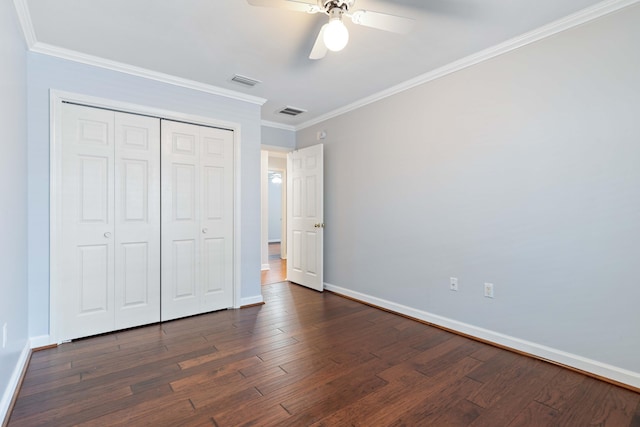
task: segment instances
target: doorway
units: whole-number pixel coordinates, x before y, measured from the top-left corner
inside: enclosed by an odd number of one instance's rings
[[[286,177],[287,171],[286,159],[287,151],[263,150],[262,154],[263,158],[262,165],[262,198],[263,202],[262,217],[262,225],[263,229],[262,238],[262,261],[261,284],[264,285],[286,281],[287,246],[286,209]]]

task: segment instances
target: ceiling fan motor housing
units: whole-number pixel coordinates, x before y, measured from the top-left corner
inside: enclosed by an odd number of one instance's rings
[[[348,11],[354,4],[355,0],[319,0],[319,3],[321,3],[321,7],[324,9],[325,13],[330,14],[332,10],[338,9],[344,12]]]

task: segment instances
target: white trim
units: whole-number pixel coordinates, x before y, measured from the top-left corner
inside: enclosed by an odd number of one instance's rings
[[[58,320],[56,314],[59,274],[57,267],[59,263],[57,258],[61,252],[55,246],[59,241],[60,220],[57,216],[57,211],[60,203],[59,198],[59,176],[61,165],[55,161],[60,159],[60,148],[61,132],[60,128],[62,103],[66,101],[101,108],[111,109],[131,113],[152,116],[164,119],[181,121],[194,124],[228,129],[234,131],[234,275],[232,307],[237,308],[243,305],[240,297],[241,293],[241,270],[242,266],[241,257],[241,166],[240,158],[241,146],[241,124],[219,120],[208,117],[177,112],[85,95],[55,90],[51,89],[50,94],[50,249],[50,264],[49,341],[46,345],[60,342],[58,335]]]
[[[3,393],[2,398],[0,401],[0,425],[4,425],[4,422],[8,422],[8,413],[9,407],[14,396],[18,391],[19,382],[23,371],[27,365],[31,351],[28,339],[24,346],[5,389]]]
[[[290,125],[274,122],[272,121],[262,120],[261,123],[262,126],[274,128],[284,130],[292,131],[296,131],[296,126],[292,125]]]
[[[640,0],[606,0],[531,31],[463,58],[399,84],[317,117],[296,126],[294,130],[298,131],[332,118],[342,115],[372,103],[445,76],[471,66],[533,43],[591,21],[639,2]]]
[[[242,306],[241,297],[241,273],[242,269],[241,234],[242,227],[241,226],[241,179],[242,175],[241,166],[241,129],[239,125],[235,125],[234,132],[234,217],[233,221],[234,233],[234,275],[233,308],[238,308]]]
[[[262,295],[255,295],[257,296],[250,297],[246,297],[241,299],[241,306],[245,306],[249,305],[260,304],[264,303],[264,300]]]
[[[37,40],[30,14],[26,0],[15,0],[13,1],[17,14],[25,39],[28,49],[31,49],[37,42]]]
[[[631,371],[560,350],[500,333],[403,305],[369,295],[330,284],[325,282],[323,287],[327,290],[395,312],[471,336],[555,362],[638,388],[640,388],[640,373]]]
[[[191,80],[111,60],[39,42],[35,42],[30,48],[31,52],[39,53],[72,61],[144,78],[215,95],[259,105],[263,105],[267,100],[263,98]]]
[[[275,157],[282,158],[286,159],[287,153],[295,150],[295,148],[293,147],[274,146],[274,145],[261,144],[261,150],[268,151],[269,153],[269,157]]]
[[[270,270],[270,266],[267,262],[267,264],[262,264],[261,269],[261,271],[266,271]]]

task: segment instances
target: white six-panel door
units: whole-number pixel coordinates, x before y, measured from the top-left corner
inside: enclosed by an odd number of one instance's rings
[[[233,303],[233,131],[162,120],[162,321],[230,307]]]
[[[324,227],[323,212],[323,144],[313,146],[288,153],[287,158],[287,195],[288,199],[287,206],[287,280],[319,291],[323,291],[323,231]]]
[[[159,221],[159,188],[157,184],[159,169],[159,120],[76,105],[64,104],[62,116],[61,190],[59,235],[61,239],[59,302],[60,328],[58,332],[60,340],[72,339],[159,320],[159,237],[157,233]]]
[[[160,154],[160,132],[159,119],[131,114],[115,113],[115,140],[116,148],[115,171],[115,307],[115,329],[121,329],[160,321]]]

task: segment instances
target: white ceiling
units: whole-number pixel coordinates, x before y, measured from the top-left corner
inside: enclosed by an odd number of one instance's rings
[[[262,120],[293,126],[299,126],[376,93],[531,31],[598,3],[592,0],[356,0],[355,9],[367,9],[415,18],[417,22],[410,35],[398,35],[347,23],[350,33],[349,45],[341,52],[328,54],[323,60],[313,61],[308,56],[320,27],[327,20],[323,14],[312,15],[286,10],[251,6],[244,0],[26,0],[37,42],[267,99],[262,108]],[[237,73],[261,80],[261,84],[249,89],[229,80]],[[275,113],[286,105],[302,108],[308,111],[295,118]]]

